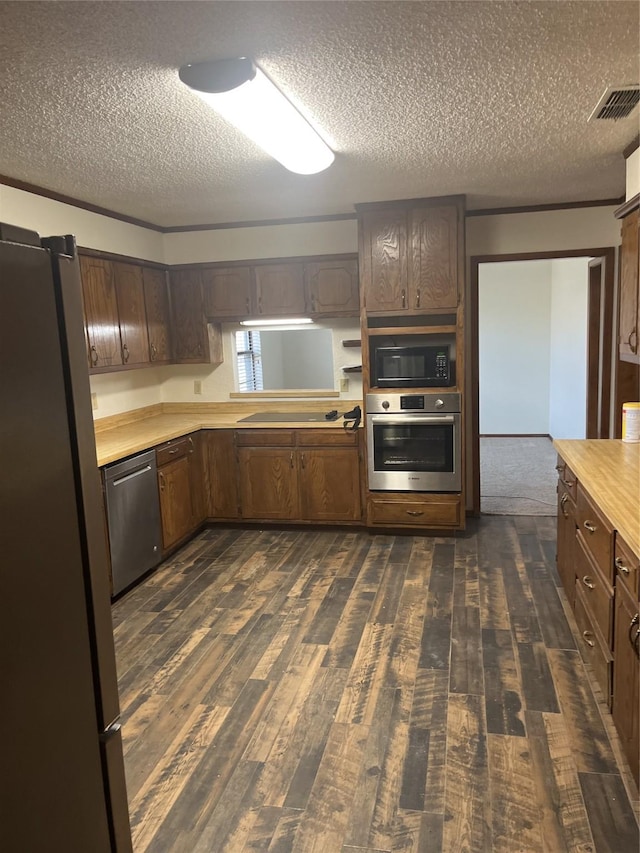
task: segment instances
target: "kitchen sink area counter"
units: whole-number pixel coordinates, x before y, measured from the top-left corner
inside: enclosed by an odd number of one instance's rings
[[[217,403],[208,405],[192,404],[161,404],[94,421],[97,457],[99,468],[142,451],[202,429],[255,429],[265,426],[301,429],[343,429],[343,413],[351,410],[356,405],[361,405],[361,401],[342,400],[327,404],[326,413],[338,404],[339,417],[335,420],[324,420],[324,411],[316,400],[308,404],[271,401],[267,404],[257,404]],[[261,408],[266,420],[260,420]],[[295,419],[304,415],[304,421]]]

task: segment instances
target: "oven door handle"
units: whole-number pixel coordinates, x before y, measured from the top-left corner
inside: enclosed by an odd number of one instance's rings
[[[373,425],[380,425],[397,426],[409,424],[435,425],[452,424],[456,423],[453,415],[398,415],[370,415],[370,420]]]

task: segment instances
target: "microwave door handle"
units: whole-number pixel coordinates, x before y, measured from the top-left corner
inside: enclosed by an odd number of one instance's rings
[[[416,416],[406,415],[395,416],[383,415],[372,415],[370,417],[372,424],[389,425],[404,425],[409,424],[438,425],[455,424],[455,419],[453,415]]]

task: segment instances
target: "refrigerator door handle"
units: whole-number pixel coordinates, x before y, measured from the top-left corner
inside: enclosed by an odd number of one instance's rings
[[[99,739],[101,743],[106,743],[121,732],[122,726],[121,722],[117,720],[112,723],[103,731],[99,735]]]

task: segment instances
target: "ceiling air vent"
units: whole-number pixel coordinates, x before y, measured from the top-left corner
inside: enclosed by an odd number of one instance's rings
[[[640,101],[640,88],[637,83],[633,85],[607,88],[603,94],[588,120],[589,121],[600,119],[615,121],[627,117]]]

